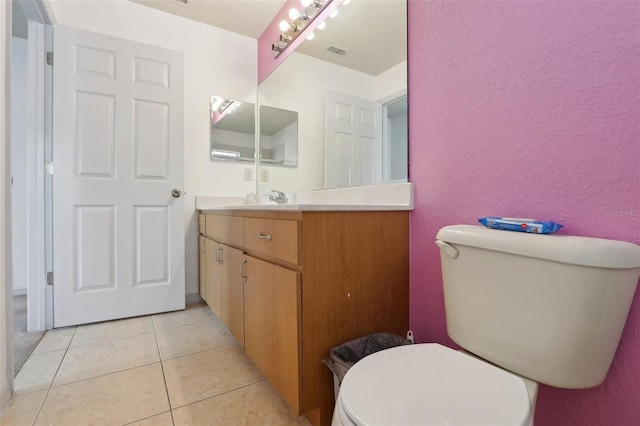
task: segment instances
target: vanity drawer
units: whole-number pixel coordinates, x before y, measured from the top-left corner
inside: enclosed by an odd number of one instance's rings
[[[295,220],[266,219],[254,218],[244,218],[244,246],[246,250],[258,252],[270,257],[277,258],[296,265],[301,263],[300,246],[299,240],[300,236],[300,222]]]
[[[207,214],[205,221],[206,236],[214,239],[219,242],[225,243],[239,247],[242,247],[243,239],[243,221],[242,217],[230,216],[223,215]]]

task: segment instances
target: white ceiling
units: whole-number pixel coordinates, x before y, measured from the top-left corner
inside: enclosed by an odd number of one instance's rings
[[[254,38],[259,38],[278,11],[282,8],[287,0],[189,0],[186,4],[181,0],[129,0],[134,2],[173,14],[197,21],[233,32]]]
[[[328,19],[325,30],[316,30],[314,40],[304,42],[297,50],[302,53],[330,62],[376,76],[406,59],[407,44],[406,15],[406,0],[352,0],[349,4],[341,6],[337,17]],[[257,39],[271,22],[287,0],[189,0],[186,4],[181,0],[129,0],[137,3]],[[325,51],[330,45],[349,51],[345,57],[338,57]]]

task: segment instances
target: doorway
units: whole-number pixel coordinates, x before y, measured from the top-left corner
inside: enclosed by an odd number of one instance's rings
[[[383,182],[408,182],[408,109],[407,94],[404,95],[390,101],[383,103],[384,136],[383,143],[384,157],[383,172]]]
[[[14,372],[17,373],[48,327],[45,320],[46,309],[45,304],[45,218],[44,175],[45,109],[44,100],[46,79],[44,74],[45,26],[50,20],[41,1],[13,2],[12,12],[11,99],[10,113],[11,117],[10,163],[11,175],[11,223],[12,240],[11,249],[13,282],[8,284],[13,297],[13,310],[6,313],[13,316]]]

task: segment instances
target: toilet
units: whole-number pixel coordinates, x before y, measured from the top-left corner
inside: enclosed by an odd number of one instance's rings
[[[640,247],[632,243],[576,236],[541,235],[495,230],[473,225],[454,225],[440,229],[435,242],[440,248],[448,336],[464,350],[457,350],[435,343],[425,343],[396,347],[372,354],[359,361],[345,374],[336,401],[332,424],[336,425],[533,425],[538,383],[561,388],[578,389],[597,386],[604,380],[616,350],[640,276]]]

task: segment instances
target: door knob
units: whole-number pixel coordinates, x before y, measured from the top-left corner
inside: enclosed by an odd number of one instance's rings
[[[175,198],[179,198],[181,195],[181,191],[178,189],[173,189],[171,193],[171,195]]]

